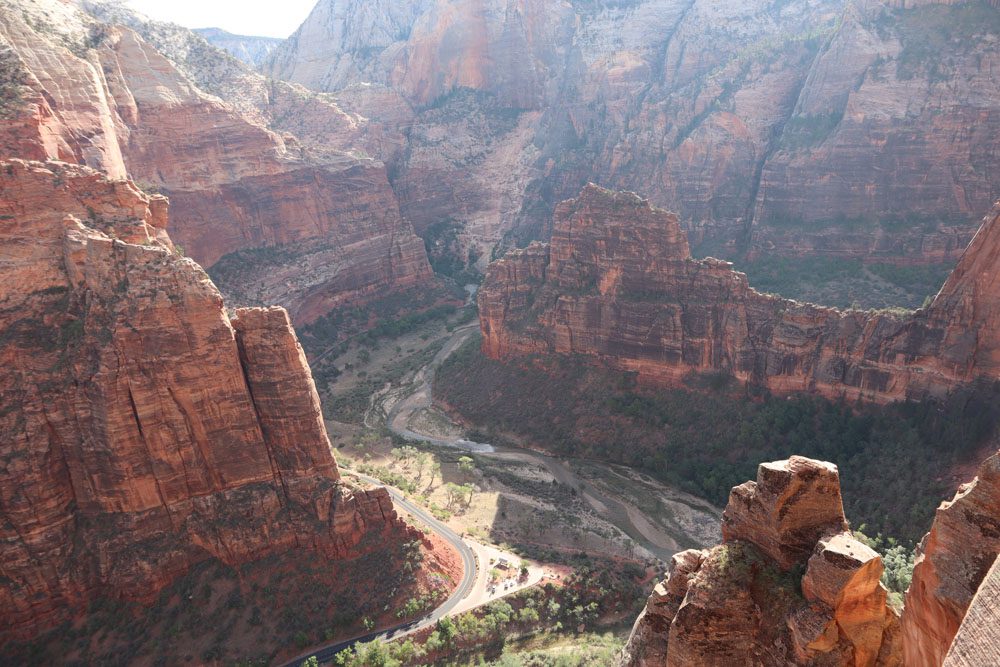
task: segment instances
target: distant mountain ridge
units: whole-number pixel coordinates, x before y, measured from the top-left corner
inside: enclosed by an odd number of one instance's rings
[[[255,67],[259,66],[284,40],[280,38],[234,34],[217,27],[210,27],[193,30],[212,44],[223,49],[235,57],[246,63]]]
[[[635,192],[678,213],[697,255],[758,262],[770,258],[822,258],[903,265],[942,265],[957,261],[978,226],[979,218],[1000,196],[996,146],[1000,117],[997,77],[1000,12],[994,2],[927,2],[923,0],[747,0],[621,0],[617,2],[521,0],[322,0],[300,27],[261,67],[270,76],[336,95],[354,113],[407,128],[407,149],[396,163],[387,155],[403,214],[419,233],[448,217],[461,241],[489,257],[497,240],[507,247],[549,238],[552,210],[588,183]]]

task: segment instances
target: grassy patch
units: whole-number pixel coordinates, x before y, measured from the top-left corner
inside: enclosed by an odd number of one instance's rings
[[[347,423],[361,423],[370,403],[372,395],[388,383],[397,383],[407,375],[428,364],[443,346],[443,341],[437,341],[427,347],[388,365],[379,372],[365,378],[344,391],[322,392],[324,400],[324,413],[327,418]],[[317,382],[324,386],[339,373],[334,365],[323,365],[320,370],[315,372]]]
[[[363,307],[335,309],[309,325],[298,328],[303,347],[310,356],[321,354],[337,343],[350,340],[369,346],[381,338],[395,338],[411,332],[432,321],[444,321],[459,311],[460,299],[464,299],[464,293],[459,289],[452,293],[435,290],[414,290],[393,294],[368,304]]]

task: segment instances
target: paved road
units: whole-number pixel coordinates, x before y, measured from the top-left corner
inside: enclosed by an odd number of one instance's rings
[[[391,487],[387,487],[395,505],[405,510],[426,524],[460,553],[463,561],[463,576],[458,586],[449,598],[432,612],[421,619],[400,624],[391,628],[370,633],[324,646],[302,655],[285,664],[285,667],[297,667],[311,656],[316,656],[320,663],[331,660],[336,654],[345,649],[377,639],[389,640],[401,637],[435,624],[440,619],[446,616],[472,591],[477,579],[477,563],[475,554],[459,535],[421,508],[407,500],[401,493]],[[357,476],[367,482],[376,485],[383,485],[378,480],[359,474]]]

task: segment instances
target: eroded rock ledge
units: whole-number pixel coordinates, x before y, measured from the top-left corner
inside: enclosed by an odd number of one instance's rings
[[[883,566],[879,555],[851,535],[844,516],[836,465],[794,456],[788,460],[761,464],[756,480],[734,488],[723,517],[723,544],[707,551],[689,550],[673,556],[668,578],[657,586],[635,624],[620,664],[637,667],[696,665],[901,665],[901,655],[898,615],[886,604],[887,592],[880,582]]]
[[[910,315],[881,312],[844,311],[806,304],[755,291],[730,263],[713,259],[693,260],[677,217],[629,193],[614,193],[589,184],[576,199],[564,202],[556,208],[552,241],[509,253],[490,267],[479,298],[484,353],[495,359],[534,354],[582,355],[620,370],[635,372],[640,382],[650,385],[677,385],[692,373],[724,373],[779,394],[808,391],[831,397],[863,398],[880,402],[943,395],[957,386],[1000,376],[1000,291],[994,283],[1000,247],[1000,204],[994,208],[931,306]]]
[[[639,617],[621,657],[621,665],[639,667],[671,665],[876,665],[965,666],[990,664],[1000,643],[1000,559],[1000,455],[999,451],[982,464],[974,481],[962,486],[952,500],[941,504],[931,529],[922,542],[901,620],[886,605],[886,591],[879,582],[883,569],[879,555],[846,531],[837,470],[834,465],[800,457],[759,465],[757,480],[733,488],[723,519],[723,545],[704,551],[691,550],[674,555],[667,579],[658,584]]]
[[[960,487],[953,499],[942,503],[938,509],[930,531],[920,544],[911,584],[907,592],[903,622],[904,646],[907,665],[941,665],[963,623],[976,620],[966,618],[967,611],[1000,552],[1000,450],[980,466],[976,478]],[[993,626],[992,632],[969,630],[957,657],[972,653],[970,642],[990,636],[994,647],[1000,644],[1000,627]],[[1000,613],[1000,599],[986,595],[978,606],[977,618]],[[998,587],[995,574],[992,587]]]
[[[412,539],[385,490],[357,491],[340,482],[309,369],[284,309],[242,309],[230,320],[217,289],[197,264],[176,254],[166,233],[167,201],[146,195],[128,181],[113,181],[85,167],[13,160],[0,165],[0,443],[0,638],[29,634],[76,614],[98,595],[145,601],[196,563],[212,558],[236,565],[294,547],[310,548],[330,558],[354,558],[394,540]]]

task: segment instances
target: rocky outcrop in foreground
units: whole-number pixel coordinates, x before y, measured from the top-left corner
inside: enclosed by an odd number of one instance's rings
[[[655,208],[632,193],[614,193],[589,184],[577,198],[557,206],[551,242],[513,251],[490,267],[478,298],[484,353],[494,359],[537,354],[581,355],[616,369],[635,372],[640,382],[653,386],[678,385],[690,374],[723,373],[774,393],[813,392],[830,397],[863,398],[880,402],[943,395],[958,385],[1000,378],[1000,292],[994,283],[1000,249],[1000,204],[992,210],[947,282],[929,307],[908,315],[880,312],[844,311],[807,304],[757,292],[727,261],[693,259],[676,215]]]
[[[846,531],[836,466],[800,457],[759,466],[757,480],[734,488],[723,516],[723,545],[707,551],[690,550],[674,556],[667,579],[656,587],[637,621],[622,655],[622,665],[641,667],[672,665],[896,665],[968,667],[993,664],[1000,642],[1000,458],[999,451],[980,466],[976,479],[960,488],[953,500],[941,504],[931,529],[920,546],[901,621],[885,606],[886,592],[879,582],[883,567],[878,555]]]
[[[907,665],[941,665],[961,626],[966,636],[953,651],[955,660],[948,664],[978,664],[959,661],[960,656],[984,655],[982,642],[991,641],[994,652],[1000,643],[1000,626],[977,628],[988,617],[996,618],[1000,610],[1000,597],[988,593],[998,587],[996,572],[988,579],[987,574],[1000,553],[1000,451],[981,465],[975,479],[961,487],[953,499],[942,504],[937,511],[932,527],[920,545],[911,584],[907,592],[903,620],[904,651]],[[974,614],[969,610],[975,595],[979,600]],[[981,590],[985,580],[989,584],[986,591]]]
[[[760,465],[757,480],[734,488],[723,516],[723,544],[707,551],[690,550],[674,555],[667,580],[658,584],[636,622],[620,662],[628,667],[765,665],[901,665],[897,615],[886,603],[887,593],[879,580],[884,567],[879,556],[849,533],[841,501],[838,470],[834,465],[800,457]]]
[[[232,566],[293,548],[308,548],[330,558],[353,558],[398,539],[410,539],[385,490],[357,491],[341,483],[325,430],[314,384],[286,312],[281,308],[237,310],[231,319],[216,288],[196,263],[178,255],[166,232],[167,201],[146,195],[129,181],[112,181],[87,167],[13,160],[0,164],[0,429],[0,640],[32,633],[71,617],[99,596],[145,601],[196,563],[214,558]]]

